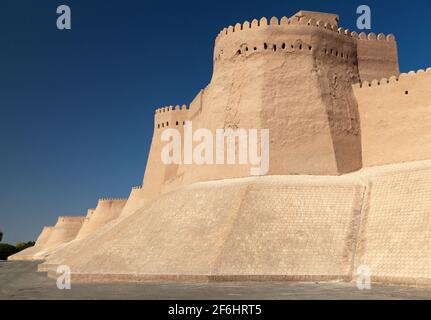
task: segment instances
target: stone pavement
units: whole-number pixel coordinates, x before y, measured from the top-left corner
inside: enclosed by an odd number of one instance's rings
[[[156,283],[72,284],[72,290],[57,290],[55,280],[47,278],[45,274],[36,272],[38,262],[19,261],[21,262],[0,262],[0,300],[11,299],[180,299],[184,300],[203,299],[217,300],[265,299],[283,300],[294,299],[431,299],[431,288],[419,288],[377,285],[373,285],[371,290],[361,291],[356,288],[355,284],[349,283],[296,283],[286,282],[282,283],[266,282],[219,283],[192,284],[178,283]]]

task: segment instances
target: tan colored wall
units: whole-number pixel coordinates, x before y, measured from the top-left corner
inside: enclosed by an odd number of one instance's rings
[[[351,280],[357,267],[365,264],[371,269],[372,281],[409,284],[431,284],[430,214],[431,210],[431,161],[384,166],[379,165],[431,158],[430,70],[353,86],[362,79],[396,73],[398,67],[395,38],[391,37],[358,34],[307,18],[261,20],[236,25],[223,30],[216,39],[213,76],[210,84],[198,94],[189,107],[169,107],[156,110],[154,133],[143,188],[134,189],[119,218],[110,222],[52,254],[40,269],[47,270],[60,263],[71,265],[75,280],[91,281],[180,280]],[[160,157],[161,151],[160,134],[164,128],[181,128],[185,119],[192,120],[194,128],[263,128],[270,128],[270,177],[248,178],[250,166],[232,166],[162,165]]]
[[[44,227],[41,233],[37,239],[35,245],[32,247],[26,249],[18,253],[8,257],[8,260],[12,261],[25,260],[33,260],[37,259],[37,254],[41,251],[45,249],[46,245],[47,242],[54,228],[55,227]]]
[[[35,245],[35,246],[39,247],[43,247],[47,242],[52,232],[54,227],[44,227],[41,233],[37,239]]]
[[[379,172],[380,168],[376,168],[377,174],[371,175],[367,191],[368,196],[364,208],[360,238],[356,260],[356,268],[361,265],[365,265],[369,267],[373,281],[389,283],[431,285],[431,248],[430,244],[431,234],[431,161],[426,165],[412,167],[409,171],[401,170],[397,173]]]
[[[74,241],[68,247],[48,258],[42,269],[52,271],[58,263],[70,265],[74,273],[74,280],[89,281],[185,280],[189,281],[226,280],[300,280],[306,281],[333,280],[354,280],[357,268],[366,264],[370,269],[372,282],[431,285],[431,250],[429,244],[431,221],[431,160],[362,169],[357,172],[338,177],[308,176],[281,176],[235,179],[197,183],[166,194],[133,214],[92,235],[84,241]]]
[[[63,216],[59,217],[57,222],[53,229],[49,238],[45,244],[45,248],[49,248],[63,244],[73,240],[77,235],[83,224],[85,217],[76,216],[70,217]]]
[[[417,73],[402,74],[399,78],[393,77],[389,79],[376,80],[371,83],[366,82],[354,86],[355,95],[358,101],[361,121],[363,160],[364,166],[371,166],[417,160],[431,159],[431,132],[430,128],[431,118],[431,68],[427,72],[421,71]]]
[[[35,246],[24,250],[8,258],[8,260],[45,260],[49,255],[58,250],[61,250],[64,245],[75,239],[84,222],[85,217],[75,216],[66,217],[64,216],[60,216],[57,221],[56,225],[53,227],[45,227],[39,237]]]
[[[213,277],[229,278],[265,275],[293,279],[328,279],[348,277],[352,266],[353,238],[355,234],[355,224],[358,220],[362,187],[355,185],[355,181],[349,178],[281,177],[265,177],[265,178],[199,183],[162,196],[147,208],[135,213],[89,243],[76,254],[67,257],[61,262],[71,266],[75,273],[108,275],[106,279],[119,279],[123,275],[132,279],[138,276],[148,279],[154,276],[168,278],[177,276],[194,279],[207,279]],[[98,247],[97,252],[90,248]]]
[[[126,199],[102,199],[98,201],[98,205],[94,211],[90,210],[89,214],[88,214],[84,223],[77,236],[77,240],[83,238],[94,232],[98,229],[102,227],[111,221],[117,219],[120,215],[127,201]]]
[[[136,187],[131,190],[130,195],[118,218],[112,220],[97,228],[96,228],[85,236],[78,237],[63,247],[50,253],[49,256],[45,257],[45,262],[38,266],[39,271],[47,271],[51,269],[53,270],[67,259],[76,255],[79,255],[81,251],[106,232],[116,226],[116,225],[139,209],[143,208],[146,202],[144,196],[142,187]],[[91,215],[91,208],[89,212]]]
[[[143,185],[148,200],[154,199],[160,194],[194,182],[250,176],[250,165],[164,165],[161,161],[162,146],[167,144],[160,141],[160,134],[167,128],[178,128],[181,132],[184,120],[193,120],[193,130],[200,128],[210,129],[214,134],[216,129],[239,128],[270,129],[270,166],[268,175],[293,174],[336,175],[354,171],[362,168],[362,147],[367,144],[362,142],[358,104],[350,85],[370,79],[399,75],[397,44],[393,35],[357,33],[338,27],[339,16],[333,14],[305,11],[301,11],[290,18],[264,18],[230,26],[219,33],[215,41],[213,74],[210,84],[198,94],[188,109],[184,106],[167,107],[156,110],[154,133]]]
[[[367,169],[341,177],[286,176],[239,179],[195,184],[165,195],[147,207],[129,216],[80,247],[79,254],[70,254],[60,262],[71,266],[76,280],[91,281],[128,281],[157,279],[202,280],[276,279],[281,280],[350,280],[359,265],[367,264],[372,272],[372,281],[391,283],[426,284],[431,278],[429,240],[431,197],[431,162],[423,162]],[[90,248],[99,247],[97,253]]]
[[[373,33],[368,34],[360,33],[357,42],[358,62],[361,81],[371,81],[375,79],[388,78],[392,76],[398,76],[400,73],[399,69],[397,44],[393,35],[386,36],[382,34],[377,35]]]
[[[251,165],[163,165],[160,157],[163,144],[159,139],[168,122],[170,128],[180,128],[185,117],[193,121],[193,129],[206,128],[215,133],[216,129],[239,128],[250,129],[270,129],[270,166],[268,174],[308,174],[335,175],[356,170],[362,166],[359,121],[359,116],[351,85],[359,81],[359,73],[357,65],[355,35],[345,30],[314,19],[303,18],[299,21],[284,18],[280,20],[273,18],[268,22],[265,18],[225,29],[217,37],[214,52],[214,70],[211,83],[199,93],[188,110],[184,109],[163,108],[156,111],[154,135],[143,185],[147,199],[153,199],[159,194],[194,182],[250,176]]]
[[[352,181],[334,180],[328,179],[326,183],[319,183],[317,179],[309,179],[308,183],[284,183],[290,178],[280,177],[266,182],[251,184],[248,189],[222,250],[218,258],[214,274],[229,277],[230,275],[247,276],[277,277],[294,280],[331,279],[349,279],[352,263],[356,232],[359,222],[361,203],[364,187]]]

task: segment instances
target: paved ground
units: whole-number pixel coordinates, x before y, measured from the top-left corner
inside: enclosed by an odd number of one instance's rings
[[[431,288],[426,289],[392,286],[373,285],[372,290],[362,291],[358,290],[354,284],[346,283],[251,283],[221,283],[199,284],[158,283],[132,284],[72,284],[72,290],[57,290],[55,281],[46,277],[46,273],[36,273],[37,262],[0,262],[0,299],[182,299],[186,300],[191,299],[235,299],[239,300],[244,299],[431,299]]]

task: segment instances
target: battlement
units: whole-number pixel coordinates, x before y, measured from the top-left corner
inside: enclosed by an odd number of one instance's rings
[[[372,81],[373,79],[386,77],[399,76],[398,52],[396,40],[394,35],[390,34],[386,36],[382,33],[378,34],[372,33],[367,34],[363,32],[357,36],[357,45],[358,65],[360,73],[360,77],[362,81]]]
[[[317,27],[332,31],[346,36],[350,36],[349,30],[338,28],[338,26],[324,21],[313,19],[315,18],[301,17],[299,20],[294,18],[288,18],[284,16],[280,19],[274,16],[269,20],[269,24],[267,18],[263,17],[259,20],[253,18],[252,22],[246,21],[242,23],[238,23],[233,26],[229,26],[225,28],[220,31],[216,38],[216,43],[222,38],[239,32],[248,30],[253,29],[265,28],[270,27],[278,27],[285,28],[291,25],[300,25],[313,27]]]
[[[359,34],[354,31],[340,27],[336,24],[331,24],[326,21],[318,20],[304,16],[297,19],[284,17],[279,20],[277,17],[272,17],[268,23],[267,18],[255,19],[251,24],[247,21],[242,24],[238,24],[223,29],[216,38],[216,42],[213,59],[215,66],[215,70],[219,70],[218,63],[225,60],[242,56],[250,56],[258,52],[262,53],[269,52],[284,54],[283,53],[303,52],[318,53],[325,50],[332,51],[336,54],[340,53],[340,60],[350,61],[352,63],[357,64],[358,56],[355,43],[365,40],[381,43],[386,42],[391,43],[395,43],[395,37],[391,34],[387,36],[381,33],[377,36],[373,33],[367,35],[364,33]],[[328,33],[329,38],[324,41],[325,35],[317,36],[316,32]],[[347,56],[351,59],[342,59]],[[297,45],[302,42],[303,46]]]
[[[395,42],[396,40],[395,36],[392,34],[385,35],[384,33],[379,33],[377,36],[376,34],[372,32],[368,34],[364,32],[362,32],[359,34],[355,33],[357,32],[353,32],[352,31],[351,36],[358,39],[359,40],[381,41]]]
[[[155,129],[162,129],[168,127],[173,127],[180,126],[184,125],[185,120],[187,120],[190,107],[185,104],[181,105],[183,106],[178,105],[174,106],[168,106],[156,109],[155,112],[155,122],[154,120]]]
[[[411,71],[407,73],[402,73],[398,76],[393,76],[389,78],[376,79],[372,81],[363,81],[357,84],[353,84],[354,88],[364,88],[364,89],[372,87],[376,87],[390,84],[394,84],[399,83],[404,81],[402,80],[411,80],[413,76],[414,77],[420,77],[427,74],[431,75],[431,68],[427,68],[426,70],[422,69],[421,69],[417,71]]]
[[[132,187],[132,190],[139,190],[143,188],[143,186],[142,185],[138,186]]]

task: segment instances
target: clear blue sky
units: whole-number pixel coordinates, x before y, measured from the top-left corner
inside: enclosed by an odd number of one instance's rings
[[[285,1],[231,1],[219,0],[215,1],[61,0],[0,0],[0,227],[6,235],[4,241],[13,243],[35,239],[43,225],[53,225],[58,215],[84,215],[87,208],[94,207],[99,197],[127,197],[131,187],[141,183],[152,133],[153,109],[164,105],[189,103],[197,92],[209,82],[212,70],[212,52],[215,35],[225,26],[254,18],[290,15],[301,9],[340,13],[342,27],[355,30],[357,5],[366,4],[371,5],[373,16],[373,32],[395,33],[398,40],[401,70],[408,71],[431,66],[431,42],[429,31],[431,5],[430,1]],[[56,7],[62,4],[68,4],[72,10],[72,31],[59,31],[56,27]]]

